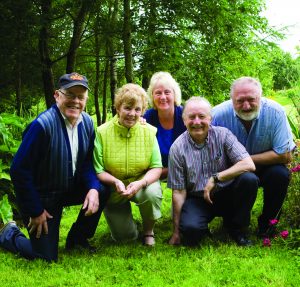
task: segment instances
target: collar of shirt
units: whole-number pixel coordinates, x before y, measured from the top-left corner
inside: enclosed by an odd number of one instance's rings
[[[194,141],[188,131],[187,130],[188,140],[194,147],[198,149],[202,149],[206,144],[207,146],[208,141],[208,137],[206,138],[204,143],[199,144]]]
[[[60,112],[63,118],[67,128],[68,128],[72,129],[76,127],[76,129],[78,125],[82,120],[82,114],[80,114],[78,119],[74,126],[72,125],[66,117],[65,115]]]

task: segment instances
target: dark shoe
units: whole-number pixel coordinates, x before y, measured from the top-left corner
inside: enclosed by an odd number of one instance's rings
[[[4,231],[6,231],[12,227],[17,227],[16,222],[14,221],[10,221],[6,223],[0,230],[0,236],[6,232]]]
[[[245,234],[241,232],[230,232],[229,234],[232,239],[237,243],[237,245],[245,247],[247,246],[251,246],[253,245],[251,240],[247,238]]]
[[[92,253],[96,252],[97,248],[91,245],[90,244],[87,239],[75,239],[69,236],[68,236],[66,240],[66,244],[65,249],[69,251],[77,249],[83,249],[87,250],[87,251]]]

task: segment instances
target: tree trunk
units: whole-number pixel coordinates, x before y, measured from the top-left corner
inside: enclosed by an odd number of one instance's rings
[[[146,90],[148,89],[150,81],[150,78],[145,74],[147,73],[143,73],[142,80],[142,87]]]
[[[94,99],[96,114],[97,122],[97,126],[101,125],[101,114],[99,106],[99,91],[100,71],[100,52],[99,33],[99,23],[98,18],[99,20],[99,16],[97,13],[94,30],[95,32],[95,57],[96,73],[95,77],[94,94]]]
[[[156,1],[151,0],[149,3],[149,7],[147,13],[148,15],[147,32],[149,36],[147,40],[148,43],[145,45],[149,48],[148,49],[152,50],[155,45],[156,39],[154,38],[153,40],[153,35],[155,35],[156,29],[156,23],[158,16],[157,17]],[[156,71],[156,64],[155,64],[157,60],[155,54],[151,53],[147,53],[143,55],[142,68],[142,87],[147,90],[150,80],[151,77],[154,71]]]
[[[124,12],[123,33],[123,42],[124,46],[125,66],[125,76],[128,84],[133,82],[133,68],[132,57],[131,36],[131,19],[130,4],[130,0],[124,0],[123,5],[124,3]]]
[[[117,84],[117,79],[116,62],[117,61],[116,59],[113,55],[111,58],[110,56],[110,90],[112,106],[112,111],[113,117],[116,113],[116,111],[114,105],[114,101]]]
[[[103,102],[102,104],[103,108],[102,107],[103,114],[102,121],[103,123],[106,122],[107,112],[107,107],[106,102],[107,98],[106,94],[107,90],[107,84],[109,69],[109,60],[107,59],[105,64],[105,68],[103,82],[103,94],[102,98]]]
[[[115,56],[115,41],[113,37],[109,37],[108,40],[108,49],[110,65],[110,90],[112,106],[112,114],[115,115],[116,113],[114,106],[114,98],[116,90],[117,84],[117,75],[116,64],[117,60]],[[113,11],[112,12],[110,21],[113,33],[114,32],[116,32],[117,23],[118,5],[118,0],[115,0],[114,3]]]
[[[49,45],[49,32],[51,24],[51,0],[41,0],[41,8],[42,12],[41,17],[41,26],[39,38],[39,48],[41,64],[42,71],[42,75],[44,90],[45,97],[47,108],[49,108],[55,101],[53,96],[55,89],[52,70],[52,62],[50,58]]]
[[[82,0],[84,1],[81,1],[81,6],[79,11],[75,19],[74,18],[73,29],[73,35],[70,43],[69,50],[67,54],[67,58],[66,73],[71,73],[75,71],[75,67],[77,52],[78,48],[80,44],[84,29],[85,19],[90,10],[89,10],[92,6],[92,5],[91,1],[86,0]]]
[[[20,116],[21,112],[21,82],[22,84],[21,75],[22,62],[21,57],[21,49],[20,44],[21,42],[20,31],[18,31],[17,38],[17,49],[16,54],[17,52],[16,73],[15,85],[16,95],[16,107],[17,115]]]

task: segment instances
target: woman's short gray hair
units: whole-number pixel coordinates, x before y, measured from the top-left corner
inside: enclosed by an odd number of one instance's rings
[[[171,73],[159,71],[161,72],[156,72],[151,78],[147,93],[149,97],[151,105],[155,108],[154,106],[153,99],[153,91],[155,87],[159,84],[169,87],[174,91],[174,97],[175,105],[179,106],[181,103],[181,90],[178,83],[176,81],[171,75]]]

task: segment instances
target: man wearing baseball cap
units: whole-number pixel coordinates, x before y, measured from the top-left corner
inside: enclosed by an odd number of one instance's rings
[[[38,116],[26,129],[23,135],[23,140],[14,158],[11,168],[11,178],[14,186],[18,204],[24,223],[28,230],[30,239],[26,238],[14,221],[7,223],[0,232],[0,246],[14,253],[18,253],[22,256],[29,259],[41,258],[50,261],[57,261],[58,255],[59,229],[63,208],[65,206],[83,204],[76,221],[72,226],[68,234],[65,248],[69,250],[77,247],[94,250],[87,240],[94,235],[102,211],[109,196],[108,192],[97,179],[92,163],[92,155],[95,135],[93,122],[90,116],[84,111],[88,97],[88,82],[86,77],[77,73],[70,73],[60,77],[58,87],[54,94],[56,104]]]

